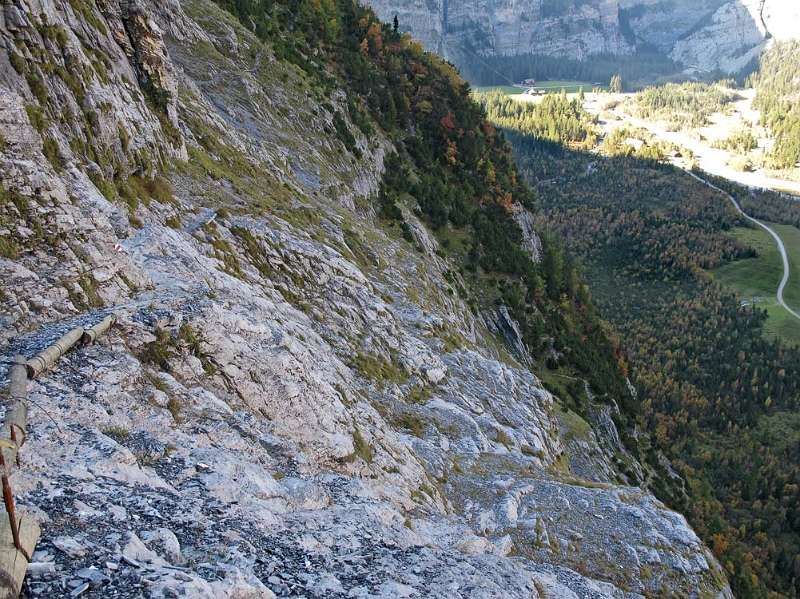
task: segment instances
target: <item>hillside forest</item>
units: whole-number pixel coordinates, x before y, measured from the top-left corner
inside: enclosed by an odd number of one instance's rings
[[[665,502],[683,511],[725,567],[737,597],[796,597],[800,591],[800,429],[799,402],[800,351],[763,335],[764,310],[744,304],[713,281],[707,271],[720,265],[755,253],[727,233],[734,227],[747,226],[724,198],[663,161],[663,155],[628,152],[590,153],[569,148],[570,143],[585,137],[593,124],[584,118],[585,132],[575,134],[569,117],[576,111],[571,101],[554,95],[550,110],[530,116],[548,122],[506,129],[525,179],[537,188],[540,207],[535,216],[540,229],[550,229],[568,241],[568,250],[580,258],[597,306],[620,338],[622,351],[641,402],[626,406],[628,419],[647,435],[638,436],[639,451],[657,474],[649,484]],[[758,198],[731,184],[725,184],[748,208],[781,222],[796,222],[796,207],[777,194],[759,194]],[[499,104],[483,100],[491,119],[504,114]],[[666,456],[681,478],[671,477],[660,455]],[[557,135],[536,133],[558,130],[562,123],[568,125]]]
[[[470,87],[450,64],[430,53],[390,24],[381,23],[372,11],[347,0],[308,0],[298,3],[283,1],[218,0],[221,6],[234,14],[274,48],[276,54],[292,62],[318,81],[321,94],[329,93],[338,83],[352,91],[347,114],[368,140],[378,127],[389,135],[398,151],[387,158],[385,177],[377,201],[379,214],[388,227],[396,227],[407,239],[411,238],[403,216],[405,208],[413,211],[428,224],[439,239],[444,252],[458,268],[453,277],[465,283],[457,286],[476,311],[504,304],[520,324],[528,348],[541,363],[556,352],[562,366],[588,379],[598,396],[626,401],[629,396],[624,377],[625,364],[621,361],[614,340],[592,304],[574,262],[558,236],[543,236],[543,260],[535,263],[521,246],[522,232],[513,216],[516,211],[537,209],[536,195],[518,174],[510,146],[471,96]],[[343,144],[357,155],[354,138],[346,126],[335,127]]]
[[[770,129],[775,139],[775,145],[772,153],[773,167],[778,168],[788,168],[800,163],[800,76],[800,39],[775,44],[761,56],[759,70],[752,75],[751,81],[757,91],[754,107],[760,110],[762,124]]]

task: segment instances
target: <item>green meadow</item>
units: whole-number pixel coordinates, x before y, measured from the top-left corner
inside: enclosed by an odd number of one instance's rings
[[[559,92],[562,88],[568,93],[577,93],[582,87],[585,93],[591,92],[594,87],[604,88],[604,86],[593,86],[592,82],[561,80],[555,80],[553,81],[538,81],[533,86],[519,87],[506,85],[500,86],[486,86],[473,88],[475,91],[480,92],[501,91],[508,95],[514,95],[523,93],[530,87],[550,91]]]
[[[775,241],[767,232],[760,228],[736,228],[730,232],[739,241],[754,248],[758,255],[754,257],[735,261],[714,269],[711,273],[715,280],[737,293],[745,301],[753,301],[769,313],[764,329],[767,336],[771,338],[779,337],[787,342],[800,344],[800,322],[777,303],[776,292],[783,273],[782,263]],[[788,253],[790,268],[790,277],[784,292],[784,299],[794,309],[800,311],[800,230],[793,226],[768,223],[781,237]]]

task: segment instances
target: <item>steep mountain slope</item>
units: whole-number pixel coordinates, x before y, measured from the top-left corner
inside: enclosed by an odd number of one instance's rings
[[[800,6],[789,0],[738,0],[725,3],[699,23],[676,42],[669,53],[671,57],[693,71],[706,72],[718,70],[727,73],[736,73],[758,58],[770,40],[786,41],[800,37]]]
[[[517,56],[567,58],[581,61],[593,55],[614,55],[620,57],[616,62],[625,64],[625,57],[639,50],[655,51],[675,61],[674,70],[684,69],[698,73],[724,72],[735,73],[747,66],[762,50],[767,39],[792,39],[800,36],[798,5],[791,0],[675,0],[668,2],[657,0],[535,0],[531,2],[484,0],[478,2],[459,0],[368,0],[381,17],[389,21],[397,14],[402,30],[410,32],[427,46],[464,67],[484,57],[494,57],[490,65],[503,75],[504,59]],[[565,70],[560,76],[573,76]],[[530,77],[545,77],[531,72]],[[502,78],[493,83],[506,83]],[[651,72],[651,78],[660,73]]]
[[[531,225],[532,194],[519,182],[505,143],[483,119],[454,71],[347,2],[271,3],[271,19],[245,3],[230,6],[254,31],[210,1],[29,1],[3,5],[0,26],[0,113],[2,369],[16,352],[29,356],[70,327],[115,312],[120,320],[106,342],[67,355],[56,370],[32,383],[30,433],[12,483],[22,506],[43,521],[43,531],[26,589],[27,596],[62,597],[90,581],[88,596],[219,597],[291,596],[630,597],[661,592],[691,596],[731,596],[719,566],[684,520],[639,487],[645,475],[617,435],[615,401],[622,401],[616,357],[556,244],[538,238]],[[582,398],[582,418],[549,392],[529,368],[542,357],[593,383],[552,384]]]

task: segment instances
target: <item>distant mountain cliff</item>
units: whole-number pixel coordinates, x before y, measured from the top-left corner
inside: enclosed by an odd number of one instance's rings
[[[735,74],[759,54],[768,38],[787,39],[797,37],[800,32],[800,3],[787,0],[513,0],[368,0],[382,18],[390,21],[397,14],[401,29],[409,31],[429,48],[460,65],[486,57],[507,57],[538,55],[581,60],[593,55],[629,56],[639,51],[656,52],[674,61],[676,69],[698,72],[722,71]]]
[[[562,55],[580,59],[591,54],[600,53],[628,54],[634,50],[633,39],[627,39],[619,25],[619,6],[617,0],[596,0],[568,2],[554,2],[550,0],[535,0],[525,3],[514,0],[480,0],[467,2],[463,0],[372,0],[371,3],[381,17],[390,21],[396,13],[403,29],[408,30],[432,49],[447,57],[460,55],[466,48],[482,54],[514,55],[532,53]]]

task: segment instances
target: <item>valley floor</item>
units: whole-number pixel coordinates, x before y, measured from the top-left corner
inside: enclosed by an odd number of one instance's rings
[[[731,233],[736,239],[756,249],[759,254],[755,257],[736,261],[712,270],[715,280],[737,292],[745,303],[755,303],[767,310],[769,316],[764,326],[766,334],[770,337],[779,336],[791,342],[800,343],[800,323],[777,303],[774,292],[782,276],[781,260],[773,239],[762,229],[738,228]],[[796,242],[800,234],[800,230],[792,226],[768,223],[785,241],[791,267],[789,282],[784,292],[786,301],[791,305],[798,305],[797,295],[800,290],[800,243]]]
[[[715,141],[725,139],[745,123],[759,134],[760,149],[770,145],[762,128],[757,126],[760,114],[751,106],[755,95],[754,89],[739,90],[740,97],[727,114],[714,113],[706,127],[689,130],[673,130],[667,123],[635,117],[626,110],[626,103],[634,94],[585,94],[584,109],[596,117],[599,128],[606,135],[622,127],[644,129],[657,139],[690,150],[692,159],[682,156],[670,160],[677,165],[686,168],[691,163],[703,171],[751,188],[766,189],[800,195],[800,182],[775,177],[767,170],[740,171],[729,165],[737,153],[711,146]],[[759,257],[734,262],[718,269],[715,275],[720,282],[741,296],[743,302],[756,302],[768,311],[768,319],[765,325],[765,333],[770,337],[779,337],[791,343],[800,342],[800,320],[795,316],[800,304],[800,232],[796,227],[774,223],[765,223],[780,238],[788,259],[788,277],[784,285],[784,306],[776,296],[776,292],[782,281],[783,268],[781,255],[774,239],[766,231],[745,229],[737,233],[737,238],[754,244],[759,253]],[[517,93],[513,99],[523,102],[538,102],[544,97]]]
[[[708,126],[693,130],[672,131],[666,123],[634,117],[625,110],[625,102],[635,94],[589,93],[585,94],[584,110],[598,117],[598,124],[605,134],[622,127],[644,128],[659,139],[691,150],[697,166],[708,173],[731,180],[747,187],[787,192],[800,195],[800,182],[783,177],[776,177],[773,171],[758,169],[750,171],[738,171],[729,164],[736,154],[730,151],[712,147],[713,142],[726,138],[745,124],[757,124],[758,112],[751,107],[755,90],[749,89],[737,91],[743,97],[735,102],[731,114],[715,113]],[[517,93],[513,99],[523,102],[538,102],[543,97]],[[759,135],[759,144],[762,148],[769,143],[764,136]]]

